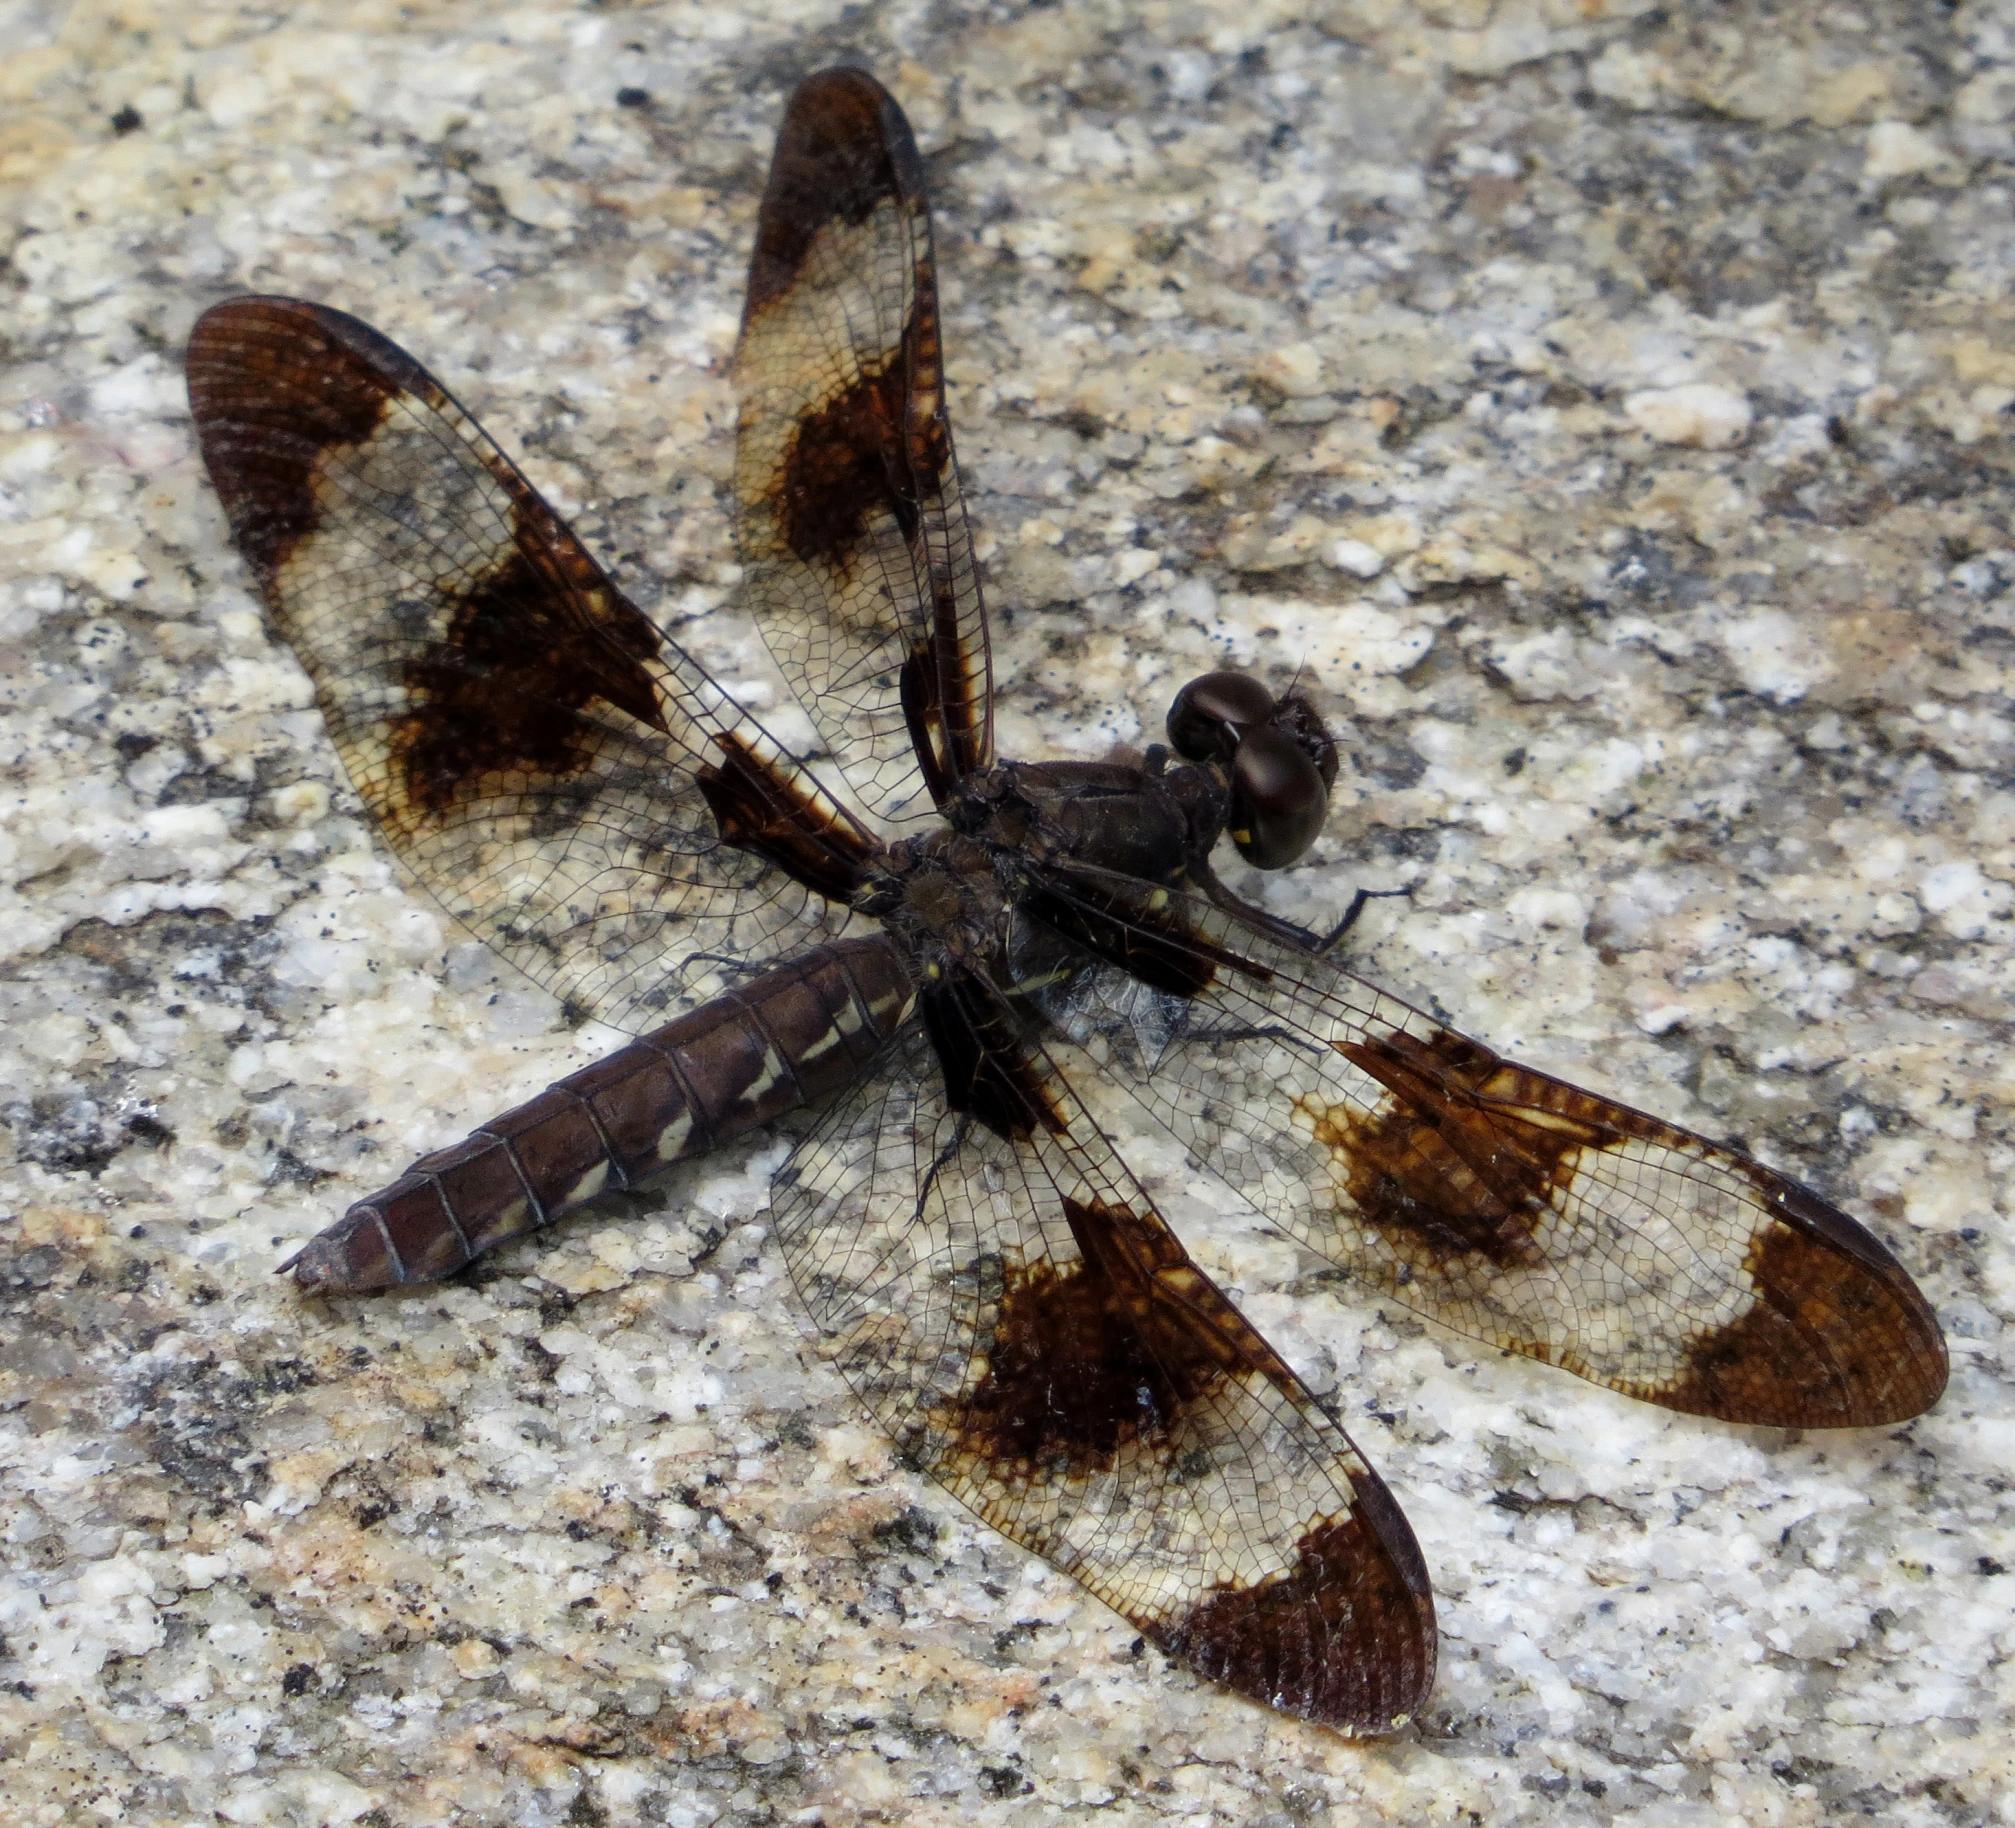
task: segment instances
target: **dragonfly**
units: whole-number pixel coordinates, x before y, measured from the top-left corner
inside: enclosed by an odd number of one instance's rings
[[[743,599],[817,739],[794,751],[633,603],[455,397],[395,342],[330,306],[269,295],[228,298],[195,325],[186,370],[199,443],[239,554],[312,682],[330,737],[386,845],[451,917],[571,1008],[635,1038],[360,1200],[284,1266],[310,1296],[357,1293],[448,1277],[485,1252],[793,1112],[796,1138],[771,1187],[771,1224],[819,1346],[914,1469],[1120,1613],[1177,1661],[1268,1706],[1356,1734],[1396,1731],[1430,1700],[1438,1641],[1430,1573],[1399,1505],[1336,1417],[1189,1255],[1096,1108],[1108,1092],[1226,1200],[1385,1298],[1465,1336],[1691,1416],[1796,1428],[1887,1426],[1935,1403],[1947,1379],[1944,1340],[1918,1287],[1870,1231],[1795,1181],[1734,1149],[1502,1057],[1343,969],[1334,942],[1241,899],[1211,864],[1222,842],[1262,871],[1302,858],[1321,830],[1340,754],[1310,694],[1230,671],[1191,680],[1167,713],[1167,743],[1097,761],[998,757],[988,616],[948,416],[931,222],[916,141],[896,101],[862,69],[812,74],[789,97],[759,214],[737,354],[736,533]]]

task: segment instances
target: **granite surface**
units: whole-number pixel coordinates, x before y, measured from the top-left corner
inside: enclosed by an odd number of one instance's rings
[[[2015,1016],[2014,5],[1468,0],[846,7],[842,5],[15,2],[1,7],[0,638],[6,661],[0,828],[0,1535],[0,1819],[10,1824],[1023,1822],[1819,1824],[2015,1822],[2010,1018]],[[760,176],[789,82],[843,53],[870,61],[915,120],[937,199],[953,404],[998,620],[1005,753],[1090,755],[1151,736],[1175,684],[1221,661],[1318,680],[1347,716],[1352,764],[1316,856],[1263,892],[1310,921],[1372,885],[1358,968],[1527,1060],[1754,1148],[1872,1223],[1925,1285],[1952,1337],[1951,1391],[1908,1428],[1800,1437],[1667,1416],[1526,1363],[1491,1360],[1333,1282],[1277,1238],[1192,1235],[1192,1247],[1346,1421],[1409,1511],[1438,1584],[1444,1663],[1432,1710],[1399,1739],[1357,1745],[1214,1691],[904,1472],[802,1339],[765,1221],[768,1138],[506,1253],[470,1281],[393,1298],[306,1304],[270,1269],[353,1197],[611,1042],[492,969],[374,846],[289,655],[269,641],[195,457],[177,363],[197,312],[246,287],[334,302],[407,343],[478,411],[640,598],[726,675],[765,690],[729,551],[730,353]]]

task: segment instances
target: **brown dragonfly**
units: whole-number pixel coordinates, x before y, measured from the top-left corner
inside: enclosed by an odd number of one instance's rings
[[[825,1350],[914,1466],[1202,1673],[1275,1707],[1359,1732],[1394,1729],[1430,1696],[1437,1647],[1430,1578],[1402,1512],[1331,1413],[1192,1261],[1085,1102],[1093,1085],[1116,1089],[1227,1194],[1364,1286],[1468,1336],[1691,1415],[1804,1428],[1889,1425],[1934,1403],[1947,1377],[1943,1340],[1920,1291],[1872,1234],[1798,1184],[1727,1147],[1497,1056],[1340,969],[1323,940],[1241,901],[1211,868],[1220,837],[1267,869],[1298,858],[1320,829],[1338,756],[1313,705],[1242,674],[1209,674],[1178,695],[1165,747],[1105,762],[1006,762],[994,753],[988,628],[947,417],[931,235],[917,146],[898,106],[866,73],[840,68],[809,77],[788,104],[761,210],[735,369],[740,404],[735,485],[746,600],[824,750],[792,754],[626,597],[467,412],[404,350],[338,310],[274,296],[229,299],[196,325],[187,375],[203,452],[241,554],[309,674],[350,778],[393,850],[444,908],[534,980],[638,1038],[363,1199],[290,1264],[309,1293],[368,1290],[446,1276],[494,1246],[802,1106],[804,1130],[772,1188],[775,1234]]]

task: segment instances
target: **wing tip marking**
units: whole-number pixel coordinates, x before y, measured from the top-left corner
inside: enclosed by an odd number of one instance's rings
[[[1757,1425],[1811,1428],[1888,1426],[1908,1421],[1937,1403],[1949,1377],[1949,1357],[1941,1329],[1920,1288],[1872,1233],[1801,1185],[1751,1162],[1749,1176],[1772,1210],[1773,1220],[1757,1230],[1742,1267],[1756,1298],[1742,1315],[1693,1341],[1680,1376],[1654,1399],[1674,1409]]]
[[[313,476],[328,451],[365,442],[382,423],[388,403],[398,392],[432,384],[411,357],[357,319],[305,301],[269,295],[251,295],[224,301],[205,312],[192,330],[184,364],[188,393],[204,459],[239,550],[267,595],[289,559],[323,522]]]
[[[1256,1584],[1219,1586],[1156,1637],[1163,1647],[1212,1679],[1275,1708],[1351,1734],[1384,1735],[1400,1731],[1421,1711],[1432,1693],[1438,1647],[1432,1593],[1411,1532],[1380,1482],[1366,1472],[1347,1513],[1314,1520],[1296,1543],[1294,1565]]]
[[[744,324],[791,287],[820,228],[833,219],[861,222],[884,196],[921,208],[924,169],[911,130],[898,104],[869,72],[851,66],[815,71],[800,82],[787,103],[762,204],[745,305]]]

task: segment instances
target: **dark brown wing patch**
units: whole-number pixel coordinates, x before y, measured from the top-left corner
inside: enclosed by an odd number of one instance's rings
[[[891,507],[906,536],[915,530],[915,506],[891,494],[885,454],[899,437],[901,377],[895,364],[862,375],[853,387],[801,421],[786,453],[778,510],[784,537],[795,556],[808,562],[828,561],[847,552],[862,533],[873,509]]]
[[[263,589],[269,589],[299,541],[325,520],[319,480],[328,451],[361,446],[380,428],[389,402],[403,390],[424,398],[432,380],[402,350],[358,321],[292,300],[248,297],[207,312],[192,332],[187,361],[188,387],[203,454],[230,523],[234,541]]]
[[[1789,1427],[1838,1426],[1844,1414],[1860,1426],[1899,1422],[1928,1409],[1942,1394],[1948,1375],[1947,1354],[1934,1317],[1913,1281],[1868,1232],[1796,1184],[1753,1163],[1758,1190],[1776,1207],[1777,1221],[1756,1237],[1742,1267],[1758,1298],[1741,1318],[1699,1339],[1688,1355],[1683,1375],[1656,1399],[1676,1410],[1713,1416],[1733,1416]]]
[[[1028,1137],[1037,1129],[1057,1130],[1062,1120],[1026,1058],[1026,1025],[982,976],[959,968],[925,982],[919,998],[923,1023],[935,1053],[951,1109],[974,1116],[1000,1138]]]
[[[921,199],[924,169],[906,120],[888,93],[865,70],[829,69],[806,78],[795,91],[779,128],[749,273],[744,315],[752,317],[800,281],[822,227],[831,221],[859,228],[891,199]]]
[[[1356,1506],[1344,1517],[1323,1521],[1296,1543],[1294,1566],[1251,1587],[1227,1585],[1211,1593],[1157,1641],[1201,1672],[1244,1693],[1319,1720],[1342,1722],[1404,1718],[1420,1706],[1431,1688],[1435,1648],[1418,1631],[1422,1610],[1432,1606],[1430,1578],[1411,1532],[1383,1483],[1358,1481]],[[1339,1656],[1339,1645],[1375,1643],[1387,1651],[1380,1659]]]
[[[1365,1113],[1346,1106],[1303,1107],[1317,1137],[1347,1164],[1349,1195],[1365,1219],[1391,1235],[1409,1238],[1434,1261],[1477,1254],[1503,1270],[1534,1261],[1533,1235],[1542,1215],[1574,1172],[1578,1151],[1658,1128],[1628,1111],[1552,1081],[1545,1087],[1465,1037],[1443,1030],[1423,1041],[1403,1032],[1335,1044],[1336,1050],[1393,1094]],[[1570,1095],[1549,1100],[1546,1124],[1528,1122],[1511,1129],[1494,1119],[1490,1099],[1544,1096],[1551,1090]],[[1605,1119],[1618,1116],[1638,1122],[1630,1132]]]
[[[598,698],[651,727],[664,727],[652,681],[639,663],[656,655],[656,632],[620,598],[614,598],[602,639],[581,639],[545,614],[553,600],[552,584],[521,546],[469,591],[444,636],[408,662],[405,682],[414,706],[391,724],[391,750],[402,774],[407,802],[433,815],[445,812],[460,794],[487,777],[518,769],[555,778],[576,774],[590,764],[581,713]],[[537,538],[520,523],[519,540]]]
[[[906,541],[916,539],[922,515],[916,492],[891,465],[897,453],[906,455],[910,472],[934,476],[950,459],[949,432],[941,414],[914,426],[906,423],[909,386],[919,360],[915,322],[885,364],[864,370],[853,385],[801,420],[786,452],[779,508],[784,534],[794,554],[808,563],[844,560],[879,509],[892,513]]]
[[[721,758],[698,771],[697,783],[712,812],[723,842],[766,859],[803,884],[835,902],[848,902],[860,886],[875,849],[856,828],[789,780],[782,778],[740,737],[728,732],[715,738]]]
[[[1181,1412],[1197,1403],[1218,1381],[1250,1369],[1291,1391],[1293,1378],[1260,1336],[1204,1280],[1166,1228],[1120,1208],[1065,1199],[1061,1206],[1081,1255],[1062,1272],[1050,1260],[1040,1260],[1005,1288],[986,1375],[959,1416],[960,1448],[980,1462],[1026,1476],[1061,1467],[1080,1478],[1110,1466],[1121,1445],[1166,1443]],[[1209,1312],[1215,1325],[1198,1326],[1198,1311]]]

